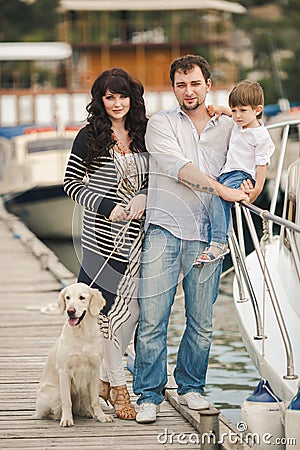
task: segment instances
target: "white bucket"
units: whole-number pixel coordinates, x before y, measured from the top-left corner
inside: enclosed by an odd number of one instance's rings
[[[247,433],[244,433],[244,437],[249,445],[258,450],[269,450],[273,448],[277,450],[285,450],[284,437],[284,418],[285,406],[281,399],[275,395],[267,380],[261,380],[251,395],[242,403],[241,412],[242,418],[247,427]]]
[[[247,432],[244,432],[244,436],[249,445],[253,444],[253,448],[259,450],[269,450],[272,448],[278,450],[285,450],[284,439],[285,434],[284,431],[283,420],[284,414],[282,408],[284,408],[283,402],[279,407],[278,402],[255,402],[247,400],[243,402],[241,410],[242,420],[247,424]]]
[[[295,410],[287,409],[285,415],[285,432],[286,450],[300,450],[300,410]]]
[[[285,414],[285,432],[286,446],[286,450],[300,450],[300,387],[299,385],[298,392],[296,395],[291,401],[289,406]]]

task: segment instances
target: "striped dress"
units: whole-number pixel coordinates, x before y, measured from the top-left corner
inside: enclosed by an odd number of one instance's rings
[[[94,160],[88,169],[85,162],[87,127],[83,127],[77,135],[74,141],[65,174],[64,183],[64,189],[68,196],[84,208],[83,228],[81,240],[82,252],[82,259],[78,280],[99,289],[102,293],[106,301],[106,305],[100,313],[99,322],[102,331],[105,338],[114,339],[116,344],[115,332],[127,319],[130,315],[128,306],[132,298],[136,297],[143,235],[144,220],[138,220],[115,222],[108,220],[110,213],[118,203],[125,206],[129,200],[139,193],[146,193],[148,174],[148,154],[134,153],[131,157],[131,166],[134,162],[134,174],[125,177],[123,160],[112,149],[107,156],[102,156]]]

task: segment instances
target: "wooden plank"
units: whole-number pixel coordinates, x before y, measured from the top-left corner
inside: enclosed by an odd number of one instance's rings
[[[61,429],[58,421],[33,419],[36,394],[41,373],[49,351],[54,342],[60,334],[65,318],[56,314],[52,314],[51,305],[55,304],[62,283],[53,276],[50,271],[43,269],[41,262],[28,250],[26,231],[22,240],[14,238],[0,218],[0,230],[2,238],[0,242],[0,263],[4,268],[0,275],[0,338],[1,345],[0,368],[0,447],[8,449],[37,449],[54,447],[59,449],[106,448],[132,450],[142,448],[147,450],[162,447],[157,442],[157,435],[167,428],[174,431],[178,429],[190,433],[194,431],[191,425],[180,416],[167,402],[163,403],[159,419],[155,424],[141,425],[133,421],[124,421],[117,419],[112,423],[102,424],[92,419],[75,418],[75,427]],[[131,399],[136,400],[130,387]],[[25,232],[21,228],[18,224],[18,232]],[[10,222],[10,228],[15,230],[14,226]],[[33,239],[29,232],[29,240]],[[127,378],[130,382],[130,373]],[[172,449],[177,448],[173,444]]]
[[[73,275],[59,263],[55,257],[49,256],[50,263],[45,266],[41,257],[43,253],[52,252],[41,243],[20,223],[12,216],[3,211],[0,204],[0,263],[2,268],[0,274],[0,344],[1,348],[0,363],[0,447],[8,450],[15,449],[44,449],[55,448],[61,450],[109,449],[114,450],[154,450],[162,448],[172,450],[201,448],[195,444],[195,439],[199,438],[199,413],[188,414],[178,407],[176,392],[169,389],[167,396],[171,402],[163,401],[156,423],[149,424],[139,424],[135,421],[128,421],[115,418],[115,422],[102,424],[92,419],[75,418],[75,426],[70,428],[61,428],[58,421],[34,419],[36,393],[39,381],[49,350],[59,335],[65,318],[54,312],[58,291],[65,285],[75,281]],[[128,385],[132,401],[136,401],[131,385],[131,374],[127,372]],[[186,437],[184,444],[178,440],[180,433]],[[224,421],[220,423],[223,428],[228,429]],[[234,447],[230,450],[239,450],[239,447]],[[162,443],[165,435],[166,442]]]

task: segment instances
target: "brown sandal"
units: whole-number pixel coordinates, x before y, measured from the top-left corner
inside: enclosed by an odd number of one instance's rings
[[[106,402],[107,403],[110,399],[110,388],[111,390],[110,384],[109,382],[99,379],[99,396],[103,398]]]
[[[114,406],[115,412],[118,418],[126,420],[134,420],[136,416],[136,412],[130,400],[130,396],[128,391],[126,385],[121,385],[123,386],[110,387],[109,398],[110,403]]]

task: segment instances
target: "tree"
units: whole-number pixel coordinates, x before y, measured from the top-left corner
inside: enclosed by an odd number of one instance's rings
[[[300,46],[295,52],[292,58],[288,59],[284,61],[284,67],[287,74],[288,79],[288,83],[286,83],[286,87],[288,95],[288,99],[291,101],[300,101],[299,90],[299,84],[300,62]]]
[[[1,12],[0,21],[0,37],[1,41],[6,42],[12,41],[13,42],[22,40],[22,36],[27,33],[26,32],[29,27],[29,24],[26,18],[30,17],[29,10],[30,10],[29,5],[24,3],[19,0],[0,0],[0,8]]]
[[[0,0],[0,8],[1,12],[0,25],[0,40],[3,42],[14,42],[25,41],[29,42],[40,41],[51,41],[56,40],[56,25],[58,20],[56,11],[60,0],[39,0],[33,3],[26,3],[20,0]]]
[[[258,16],[256,8],[255,17],[251,15],[251,6],[272,5],[268,2],[249,0],[242,2],[249,9],[249,14],[235,17],[236,26],[246,32],[250,38],[253,46],[254,58],[254,67],[248,70],[249,77],[254,72],[257,76],[261,75],[261,79],[257,79],[263,86],[265,91],[266,103],[276,103],[280,97],[286,97],[291,101],[300,101],[300,95],[297,82],[297,73],[299,74],[300,43],[299,34],[300,8],[299,0],[277,0],[271,4],[280,7],[280,16],[272,19],[265,16]],[[293,55],[287,59],[285,54],[288,50]]]

